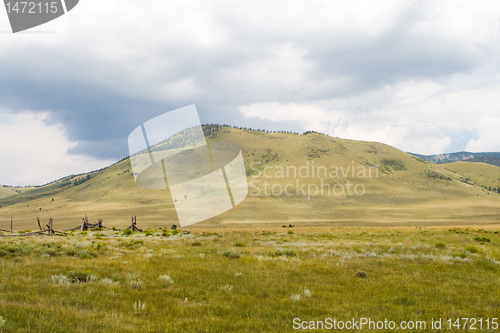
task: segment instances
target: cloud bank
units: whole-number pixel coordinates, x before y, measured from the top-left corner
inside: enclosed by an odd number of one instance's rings
[[[477,3],[452,1],[353,1],[349,2],[307,1],[246,2],[198,1],[175,2],[152,0],[147,2],[82,0],[73,11],[59,19],[24,33],[0,33],[0,128],[10,130],[2,138],[0,149],[19,164],[2,163],[0,183],[25,185],[47,182],[64,175],[104,166],[127,155],[127,135],[139,124],[164,112],[195,103],[203,123],[220,123],[247,127],[297,131],[315,130],[339,137],[384,142],[403,150],[426,154],[463,150],[482,151],[500,151],[500,138],[496,132],[500,121],[497,109],[500,86],[497,60],[499,56],[500,4],[494,1]],[[41,171],[33,158],[22,157],[47,150],[52,164]],[[38,131],[36,138],[17,146],[15,133],[30,133]],[[9,30],[7,16],[0,10],[0,32]]]

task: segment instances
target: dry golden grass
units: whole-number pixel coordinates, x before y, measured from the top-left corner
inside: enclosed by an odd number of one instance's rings
[[[328,317],[346,320],[353,318],[368,317],[374,320],[424,320],[430,322],[431,318],[498,318],[500,307],[498,296],[500,292],[500,225],[463,228],[416,227],[284,228],[259,228],[191,229],[189,234],[160,230],[149,230],[150,237],[137,233],[126,237],[121,232],[101,231],[67,237],[37,237],[19,238],[5,237],[0,239],[0,293],[0,315],[5,321],[1,329],[11,332],[254,332],[290,332],[295,318],[309,321],[324,320]],[[366,277],[360,277],[359,271],[366,272]]]

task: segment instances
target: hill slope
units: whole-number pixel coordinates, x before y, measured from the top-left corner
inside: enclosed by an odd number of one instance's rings
[[[464,177],[465,177],[464,181],[474,184],[489,190],[490,191],[500,191],[500,168],[496,166],[484,163],[476,163],[461,161],[450,163],[443,166],[448,170],[456,173]]]
[[[22,192],[22,190],[26,190],[23,188],[18,188],[7,186],[1,186],[0,189],[0,199],[12,196]]]
[[[254,225],[258,223],[311,223],[315,225],[412,224],[445,224],[498,223],[500,219],[500,195],[481,187],[486,180],[483,175],[497,172],[500,168],[468,171],[467,167],[434,164],[384,144],[334,138],[318,133],[302,134],[274,133],[217,126],[206,126],[207,141],[233,142],[241,147],[246,167],[249,185],[249,196],[234,209],[194,226],[241,225]],[[69,177],[44,187],[34,189],[0,200],[0,228],[5,228],[13,215],[16,229],[25,228],[34,229],[36,225],[35,217],[40,216],[44,221],[53,216],[57,228],[77,226],[86,213],[93,221],[100,217],[107,226],[127,227],[131,216],[136,215],[140,226],[161,227],[179,224],[169,190],[146,190],[135,185],[131,170],[130,161],[126,159],[103,170],[92,173],[87,176]],[[489,183],[495,176],[488,176]]]

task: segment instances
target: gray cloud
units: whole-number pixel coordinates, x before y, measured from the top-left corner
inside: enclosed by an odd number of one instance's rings
[[[302,131],[307,129],[302,123],[288,120],[278,121],[245,117],[237,108],[242,105],[265,102],[319,102],[326,99],[360,96],[369,91],[411,80],[443,80],[459,73],[468,74],[484,65],[494,55],[486,45],[483,52],[479,45],[458,37],[447,36],[437,31],[418,29],[434,14],[428,6],[406,8],[394,14],[394,22],[372,35],[369,28],[361,30],[349,25],[332,27],[326,19],[310,29],[297,27],[303,18],[300,9],[290,18],[290,13],[272,12],[280,8],[257,4],[249,15],[234,6],[206,7],[209,29],[194,24],[190,31],[174,30],[180,19],[165,26],[159,12],[141,20],[144,26],[127,26],[126,18],[116,17],[116,28],[111,27],[102,17],[76,30],[74,35],[49,37],[46,43],[13,42],[0,56],[0,105],[13,111],[49,111],[48,123],[62,123],[69,140],[80,142],[68,153],[87,155],[101,159],[108,158],[119,159],[127,154],[126,138],[133,128],[158,114],[193,103],[197,104],[202,123],[222,123],[247,127]],[[360,107],[348,106],[347,112],[367,113],[379,104]],[[309,5],[294,3],[292,7],[299,9]],[[71,13],[75,17],[84,6]],[[255,13],[261,13],[262,19],[256,18]],[[274,16],[275,22],[265,20]],[[460,143],[468,141],[460,137]],[[391,103],[389,99],[380,103]]]

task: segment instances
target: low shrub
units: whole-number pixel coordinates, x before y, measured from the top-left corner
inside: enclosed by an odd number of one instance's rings
[[[435,247],[438,248],[446,248],[446,244],[443,242],[439,242],[435,244]]]
[[[94,282],[99,280],[99,275],[95,274],[88,270],[84,270],[82,271],[71,271],[67,276],[70,282],[74,283],[89,282]]]
[[[492,241],[488,238],[484,237],[476,237],[472,240],[479,242],[490,242]]]
[[[366,272],[362,271],[358,271],[357,273],[356,271],[356,276],[360,277],[361,278],[365,278],[367,276]]]
[[[402,161],[395,159],[384,159],[380,161],[383,166],[392,168],[393,170],[398,171],[405,170],[407,169],[405,165]]]
[[[226,250],[223,252],[223,256],[224,256],[230,259],[236,259],[240,258],[240,254],[236,252],[234,252],[230,250]]]
[[[159,279],[160,283],[162,283],[164,285],[169,286],[174,284],[174,280],[168,275],[160,275],[158,279]]]
[[[69,278],[62,274],[58,274],[60,275],[55,275],[51,277],[52,282],[56,284],[61,284],[66,285],[70,283],[71,282]]]
[[[108,278],[106,277],[99,281],[103,284],[112,286],[113,285],[117,285],[120,283],[117,281],[112,280],[114,279]]]
[[[77,250],[75,248],[69,247],[67,247],[63,249],[63,254],[67,256],[73,256],[77,255]]]
[[[13,247],[7,246],[9,247],[6,247],[2,250],[6,253],[2,256],[4,256],[8,258],[17,257],[21,256],[25,254],[29,254],[29,249],[24,249],[20,247]]]
[[[126,229],[122,231],[122,234],[126,236],[128,236],[134,233],[131,229]]]
[[[217,233],[211,233],[213,232],[206,233],[204,232],[201,236],[207,237],[210,236],[219,236],[219,234]]]
[[[498,272],[499,269],[499,265],[493,260],[486,259],[485,257],[474,262],[475,266],[479,269],[495,272]]]
[[[478,249],[477,248],[473,246],[470,246],[465,249],[468,252],[473,253],[477,253],[478,251]]]
[[[267,256],[276,257],[283,256],[294,257],[298,255],[292,250],[286,249],[284,250],[277,250],[274,252],[267,252],[266,254]]]
[[[122,242],[121,245],[126,248],[130,250],[133,250],[139,248],[144,242],[141,240],[132,240],[129,242]]]
[[[78,252],[78,256],[82,259],[90,259],[96,257],[97,257],[97,253],[93,251],[85,250],[81,250],[83,251]]]
[[[240,254],[235,252],[233,252],[229,254],[228,258],[231,259],[238,259],[240,258]]]

